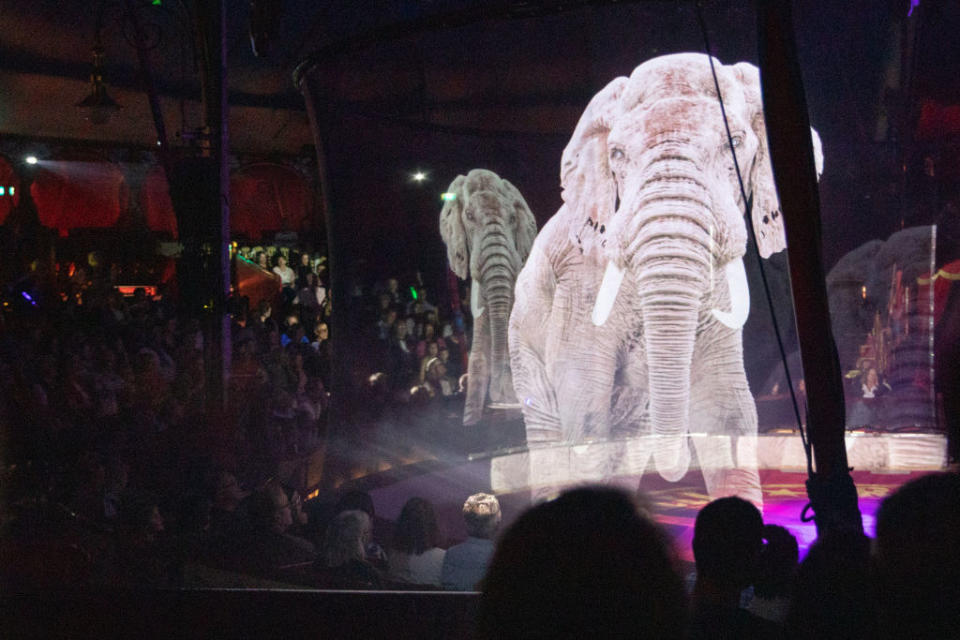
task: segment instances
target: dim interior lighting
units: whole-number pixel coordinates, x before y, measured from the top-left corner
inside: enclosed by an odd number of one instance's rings
[[[36,156],[30,155],[25,158],[25,161],[27,164],[34,165],[38,163],[38,160]]]
[[[441,194],[441,199],[444,201],[455,201],[457,197],[456,193],[450,192],[445,192]]]
[[[412,175],[412,179],[417,182],[422,182],[427,179],[427,175],[422,171],[417,171]]]
[[[12,196],[15,194],[15,188],[14,186],[10,186],[9,189],[9,195]]]
[[[5,187],[1,186],[0,187],[0,196],[2,196],[6,195],[6,192]]]

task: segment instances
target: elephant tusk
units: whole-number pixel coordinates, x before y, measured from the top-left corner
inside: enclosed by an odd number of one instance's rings
[[[620,268],[610,261],[607,265],[600,288],[598,292],[594,308],[592,312],[591,319],[595,326],[602,326],[607,320],[611,312],[624,276],[624,270]]]
[[[471,282],[470,305],[473,317],[476,318],[481,316],[484,310],[483,306],[479,306],[480,298],[479,286],[476,280],[472,278]]]
[[[731,311],[727,312],[714,308],[711,312],[719,321],[730,329],[739,330],[746,322],[750,309],[750,301],[749,288],[743,258],[729,261],[725,266],[726,279],[729,290],[731,305]]]

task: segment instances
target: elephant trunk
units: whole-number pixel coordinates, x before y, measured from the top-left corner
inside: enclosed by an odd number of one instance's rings
[[[477,270],[484,306],[486,310],[490,335],[490,381],[489,392],[491,400],[495,402],[513,402],[515,398],[510,368],[508,341],[508,325],[514,299],[514,285],[520,265],[520,259],[509,240],[509,236],[497,227],[493,227],[482,239],[479,253],[482,257]]]
[[[710,199],[706,190],[696,179],[673,175],[647,180],[643,188],[627,211],[636,213],[627,224],[634,227],[628,233],[629,242],[622,248],[626,265],[637,281],[645,347],[647,356],[651,423],[655,435],[654,460],[658,472],[667,480],[679,480],[687,471],[690,453],[686,438],[689,429],[691,372],[696,335],[705,293],[711,285],[710,267],[712,260]],[[680,197],[675,195],[678,181],[690,181]]]

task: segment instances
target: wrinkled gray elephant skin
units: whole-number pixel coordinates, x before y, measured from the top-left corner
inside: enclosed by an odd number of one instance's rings
[[[564,204],[541,231],[517,283],[515,304],[510,324],[510,351],[516,392],[523,408],[528,443],[572,443],[647,434],[655,468],[665,479],[677,480],[687,472],[691,457],[687,434],[691,435],[710,496],[737,494],[758,503],[762,502],[755,456],[757,414],[743,365],[742,328],[750,309],[743,259],[747,242],[745,211],[731,153],[733,147],[753,209],[753,226],[763,258],[785,248],[785,236],[768,157],[757,68],[747,63],[725,66],[715,62],[732,138],[729,143],[706,55],[676,54],[653,59],[636,68],[629,78],[616,78],[589,102],[563,154],[561,172]],[[814,136],[818,173],[822,164],[818,137]]]
[[[447,189],[449,195],[440,214],[440,231],[446,245],[451,269],[461,279],[471,279],[471,310],[474,316],[473,339],[469,360],[467,393],[463,421],[467,425],[480,422],[487,399],[497,403],[515,403],[508,348],[508,324],[514,300],[513,291],[517,276],[529,253],[537,232],[535,219],[520,192],[508,181],[485,169],[473,169],[465,176],[459,175]]]

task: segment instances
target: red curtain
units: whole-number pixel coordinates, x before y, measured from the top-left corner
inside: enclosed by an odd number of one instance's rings
[[[127,196],[122,171],[116,166],[106,162],[86,161],[53,161],[46,163],[37,173],[31,188],[31,193],[36,204],[40,222],[44,225],[58,230],[60,236],[66,236],[72,228],[112,227],[120,216],[121,200]]]
[[[142,187],[140,204],[150,231],[168,233],[174,238],[178,238],[178,232],[176,218],[172,204],[170,200],[167,180],[163,168],[158,166],[151,170],[145,179]]]
[[[260,239],[265,231],[302,231],[310,225],[313,208],[313,193],[307,181],[294,168],[272,163],[258,163],[242,167],[233,173],[230,183],[231,227],[232,233],[244,234],[251,239]]]

